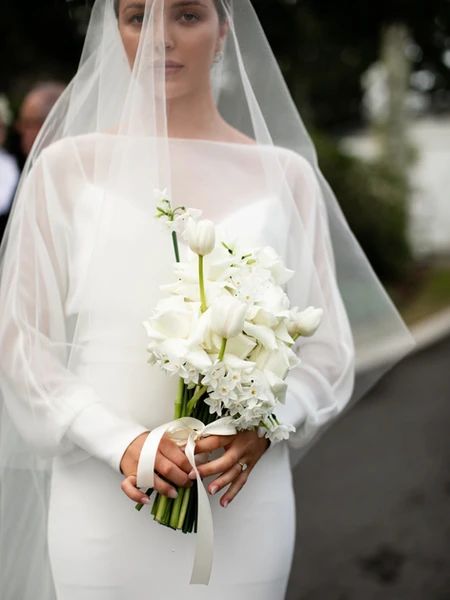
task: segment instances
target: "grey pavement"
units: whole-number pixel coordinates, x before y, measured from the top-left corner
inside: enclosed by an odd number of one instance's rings
[[[361,400],[327,431],[295,470],[295,483],[297,502],[297,541],[287,600],[450,600],[450,336],[406,358],[381,380],[368,396]]]

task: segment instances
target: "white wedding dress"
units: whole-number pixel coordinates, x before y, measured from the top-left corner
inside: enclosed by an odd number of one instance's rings
[[[151,196],[148,200],[148,214],[139,205],[121,201],[122,190],[104,190],[99,183],[89,184],[90,149],[95,139],[97,153],[103,137],[95,134],[60,141],[43,152],[44,161],[60,179],[59,189],[66,195],[57,202],[67,202],[68,227],[58,263],[66,268],[62,298],[68,331],[76,317],[77,350],[72,353],[70,369],[78,377],[79,389],[71,389],[64,400],[68,415],[61,442],[67,448],[54,458],[48,519],[48,549],[57,600],[128,600],[133,597],[172,600],[181,596],[184,600],[283,600],[292,563],[296,529],[295,509],[288,443],[273,444],[259,461],[241,492],[225,510],[218,504],[223,491],[210,499],[214,525],[214,558],[210,586],[189,585],[196,536],[179,533],[155,523],[146,506],[139,512],[121,489],[120,459],[129,443],[141,433],[171,420],[177,381],[147,363],[145,330],[142,325],[160,296],[159,285],[174,280],[170,268],[173,259],[170,235],[155,218]],[[189,177],[174,177],[174,181],[184,181],[184,189],[173,189],[173,206],[185,203],[202,210],[204,217],[213,219],[224,234],[243,235],[249,245],[273,245],[290,267],[288,224],[279,221],[276,196],[262,197],[254,168],[251,145],[176,139],[171,145],[173,163],[180,172],[189,168]],[[328,306],[324,307],[329,319],[341,333],[338,337],[325,326],[318,338],[322,353],[311,350],[309,363],[290,376],[286,403],[279,416],[299,427],[293,443],[300,446],[347,402],[352,387],[353,365],[351,335],[329,261],[325,256],[329,249],[324,224],[311,187],[311,168],[298,154],[276,147],[268,147],[267,152],[281,152],[295,179],[297,205],[315,245]],[[101,269],[90,279],[86,266],[96,252]],[[229,173],[217,187],[215,181],[225,164]],[[322,359],[329,378],[318,373]],[[101,229],[95,226],[101,209]],[[308,363],[307,344],[303,362]],[[104,135],[106,154],[109,136]],[[74,162],[72,152],[81,158]]]

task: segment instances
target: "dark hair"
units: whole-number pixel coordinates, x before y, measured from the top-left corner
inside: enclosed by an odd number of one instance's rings
[[[213,0],[216,9],[219,16],[219,20],[222,22],[226,21],[227,15],[226,8],[228,8],[229,0]],[[119,13],[119,8],[120,0],[114,0],[114,9],[117,17]]]

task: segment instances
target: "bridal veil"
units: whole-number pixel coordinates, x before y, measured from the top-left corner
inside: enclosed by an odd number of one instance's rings
[[[132,397],[124,397],[122,406],[112,406],[92,388],[82,366],[99,357],[112,369],[118,364],[131,366],[146,361],[146,341],[142,324],[161,295],[159,286],[171,280],[172,251],[170,239],[154,216],[154,189],[166,190],[173,204],[201,208],[205,217],[221,223],[228,235],[251,241],[255,227],[296,274],[286,285],[292,305],[323,307],[325,316],[317,334],[298,343],[301,364],[289,375],[289,391],[281,415],[298,429],[289,441],[293,466],[333,421],[363,396],[379,377],[413,347],[412,337],[386,293],[349,228],[334,195],[319,169],[315,149],[293,102],[250,0],[204,0],[215,7],[228,30],[210,73],[213,97],[224,120],[256,143],[201,138],[201,132],[190,138],[169,137],[165,68],[166,44],[164,23],[168,11],[181,10],[173,0],[151,0],[134,2],[141,33],[136,57],[131,67],[119,33],[114,0],[95,0],[78,71],[46,121],[25,166],[0,251],[0,591],[4,600],[51,600],[54,596],[46,549],[46,524],[53,457],[64,454],[69,461],[83,461],[93,452],[89,435],[103,443],[96,455],[117,470],[122,450],[138,433],[154,426],[148,408]],[[155,373],[154,386],[147,396],[165,388]],[[271,219],[255,219],[265,206]]]

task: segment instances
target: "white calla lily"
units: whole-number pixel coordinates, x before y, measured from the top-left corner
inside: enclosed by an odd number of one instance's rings
[[[244,332],[248,335],[253,337],[265,347],[270,350],[274,350],[278,349],[278,345],[274,331],[270,328],[263,325],[259,325],[246,321],[243,328]]]
[[[266,247],[259,248],[254,252],[257,263],[270,271],[276,284],[282,285],[292,278],[294,271],[285,267],[280,257],[273,248],[269,246],[264,246]]]
[[[279,402],[285,403],[285,399],[287,390],[287,383],[270,370],[265,368],[264,373],[273,393]]]
[[[243,359],[249,355],[255,347],[257,343],[247,336],[241,333],[234,337],[229,340],[227,344],[227,353],[231,353],[238,357]]]

